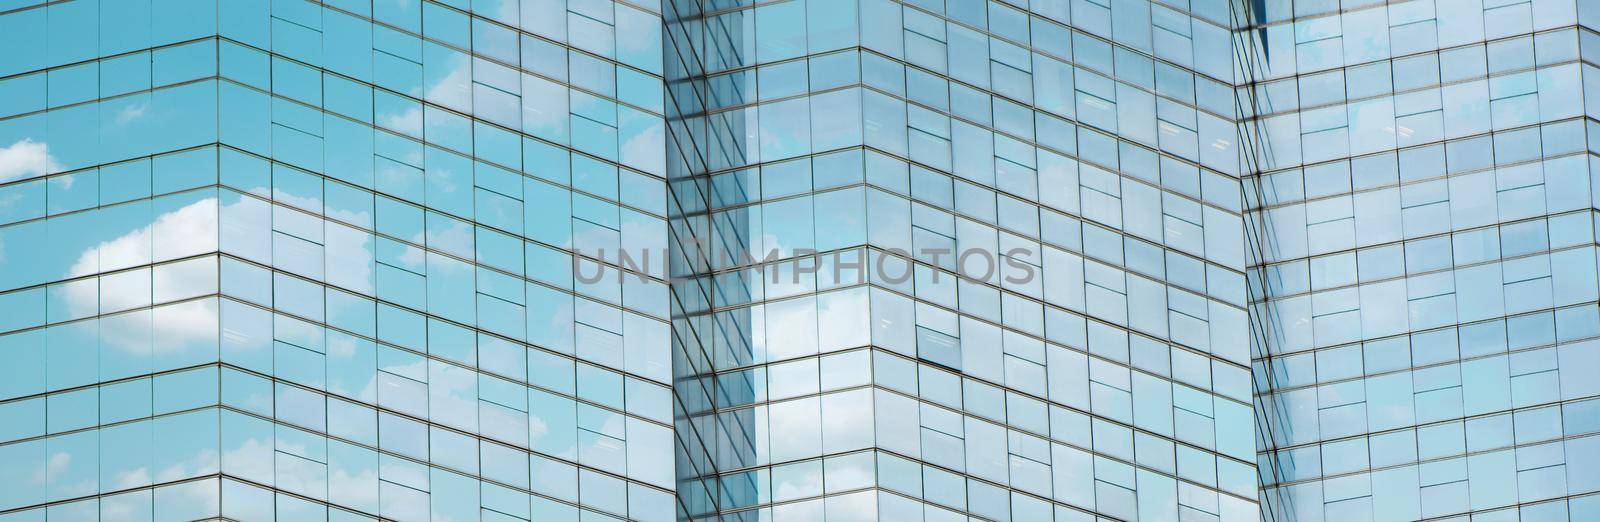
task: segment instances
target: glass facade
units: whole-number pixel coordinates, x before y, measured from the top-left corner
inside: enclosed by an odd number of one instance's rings
[[[0,519],[10,520],[553,520],[672,520],[674,484],[668,294],[663,263],[617,266],[618,248],[664,243],[666,223],[659,7],[652,3],[531,1],[75,0],[51,3],[0,1],[0,332]]]
[[[1230,10],[1225,1],[1172,4],[1039,1],[1019,5],[982,1],[792,0],[767,4],[676,2],[666,6],[670,217],[673,243],[674,357],[681,518],[733,520],[1133,520],[1244,520],[1258,517],[1247,306],[1245,238]]]
[[[1600,520],[1600,305],[1600,138],[1600,3],[1578,0],[519,0],[0,0],[0,521],[121,520],[1043,521]]]
[[[1409,2],[1269,0],[1255,3],[1251,86],[1241,97],[1252,166],[1244,191],[1252,243],[1249,277],[1256,342],[1253,349],[1264,518],[1285,521],[1446,519],[1547,521],[1600,519],[1600,496],[1580,496],[1600,490],[1600,405],[1595,377],[1600,368],[1595,254],[1597,148],[1595,56],[1600,5],[1587,1],[1422,0]]]

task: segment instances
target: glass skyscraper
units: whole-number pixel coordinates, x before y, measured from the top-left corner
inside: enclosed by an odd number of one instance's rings
[[[1583,0],[616,0],[0,0],[0,522],[88,520],[711,521],[1085,521],[1600,520],[1600,157],[1600,3]]]
[[[1551,0],[1519,1],[1444,0],[1411,2],[1257,1],[1249,35],[1251,79],[1241,105],[1250,175],[1245,178],[1255,379],[1263,516],[1274,521],[1449,519],[1528,521],[1600,519],[1600,479],[1600,379],[1600,317],[1597,313],[1595,226],[1600,164],[1590,155],[1600,148],[1595,59],[1600,2]]]
[[[666,244],[661,19],[655,4],[541,1],[76,0],[39,5],[25,0],[0,2],[0,245],[0,441],[0,518],[7,520],[527,520],[672,520],[674,499],[669,293],[663,263],[618,266],[618,251]]]
[[[666,7],[670,218],[673,235],[674,359],[679,406],[678,498],[685,517],[730,520],[948,520],[1249,519],[1258,515],[1238,133],[1228,6],[1043,1],[1020,7],[999,2],[856,0],[796,0],[763,5],[678,2]]]

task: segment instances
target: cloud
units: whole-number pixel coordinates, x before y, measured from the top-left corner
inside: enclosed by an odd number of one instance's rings
[[[220,513],[220,498],[217,478],[212,478],[163,488],[164,495],[157,497],[162,500],[164,509],[169,512],[195,514],[204,514],[211,516]]]
[[[765,306],[765,340],[766,361],[778,361],[817,353],[817,311],[814,297],[806,296],[801,298],[770,303]]]
[[[155,474],[155,482],[169,482],[217,472],[219,454],[217,450],[211,447],[206,447],[192,453],[192,458],[172,463]]]
[[[152,240],[159,235],[164,257],[174,257],[216,250],[218,212],[216,198],[204,198],[154,218],[150,224],[85,249],[67,271],[67,276],[77,276],[151,263],[154,256]],[[214,341],[217,335],[217,304],[213,301],[198,301],[157,308],[154,313],[153,332],[156,339],[163,339],[161,346],[180,350],[193,342]],[[100,309],[100,284],[71,284],[65,286],[65,301],[70,312],[75,316],[95,315]],[[195,292],[189,277],[152,278],[151,295],[184,296]],[[117,336],[109,338],[119,348],[140,352],[149,349],[148,339]],[[210,272],[214,273],[216,260],[211,258],[183,263],[210,264]]]
[[[424,237],[413,239],[413,242],[446,252],[466,257],[470,259],[474,252],[475,230],[473,226],[462,220],[448,220],[445,227],[432,226],[428,231],[428,235]],[[402,258],[407,262],[419,265],[426,261],[423,251],[411,252],[413,248],[409,248]]]
[[[107,490],[117,490],[148,486],[152,483],[152,479],[149,468],[145,467],[141,467],[131,470],[119,471],[113,479],[111,484],[106,487]]]
[[[47,143],[34,141],[30,138],[24,138],[4,147],[0,147],[0,182],[4,182],[41,176],[51,172],[59,171],[63,168],[48,152]]]
[[[329,337],[326,356],[331,364],[336,360],[343,360],[359,358],[364,358],[370,361],[375,356],[370,341],[365,342],[364,350],[357,338],[341,335]],[[359,389],[350,389],[354,382],[347,382],[333,375],[328,381],[327,386],[329,392],[352,397],[365,402],[375,402],[377,393],[377,377],[375,372],[359,385]]]
[[[185,302],[154,309],[153,326],[153,337],[157,341],[152,347],[154,354],[179,353],[193,350],[195,345],[211,345],[214,350],[218,335],[218,306],[215,298]]]
[[[522,81],[522,94],[521,117],[526,132],[547,137],[567,135],[570,115],[568,88],[560,84],[530,75],[524,75]]]
[[[471,62],[464,54],[453,54],[450,59],[450,71],[441,77],[424,85],[423,99],[433,103],[465,112],[471,112],[471,85],[472,81]],[[379,118],[384,127],[400,130],[405,133],[420,137],[423,131],[424,111],[422,104],[414,104],[402,112],[382,114]],[[416,97],[416,92],[407,93]]]
[[[322,212],[325,206],[320,198],[312,196],[302,196],[291,193],[279,187],[272,188],[272,197],[274,201],[282,204],[307,210],[311,212]]]
[[[775,481],[773,495],[774,499],[783,499],[783,500],[813,496],[821,493],[823,489],[823,483],[822,466],[815,464],[802,464],[798,467],[789,467],[784,477]],[[802,470],[798,473],[793,473],[797,469]]]
[[[430,101],[445,106],[465,111],[471,111],[471,87],[472,80],[471,61],[466,54],[454,53],[450,56],[450,71],[430,85],[425,85],[425,91],[424,98]]]
[[[70,190],[74,184],[78,176],[76,174],[70,175],[58,176],[49,180],[48,183],[52,183],[57,185],[64,190]]]
[[[148,97],[145,100],[135,104],[124,105],[117,113],[114,120],[116,125],[124,125],[142,117],[148,112],[149,106]]]
[[[352,475],[346,468],[335,465],[330,465],[329,480],[330,489],[335,489],[340,496],[339,500],[341,504],[370,508],[379,506],[379,479],[376,468],[361,468],[358,473]]]
[[[46,465],[46,470],[47,476],[58,476],[71,470],[71,464],[74,456],[69,452],[64,451],[60,451],[51,454],[48,459]]]
[[[537,445],[540,439],[551,433],[550,427],[543,419],[536,415],[529,415],[529,431],[531,440]]]
[[[663,150],[665,139],[664,123],[653,121],[650,126],[634,135],[629,137],[621,143],[620,154],[623,161],[634,167],[656,174],[663,174],[665,170],[665,156]],[[654,117],[639,116],[640,119],[649,118],[654,120]]]
[[[768,407],[768,418],[769,428],[765,436],[767,440],[757,442],[758,447],[765,445],[770,448],[770,457],[773,463],[783,462],[814,455],[821,451],[821,418],[820,402],[817,397],[808,397],[789,401],[774,403]]]
[[[95,494],[99,488],[97,474],[82,469],[74,470],[67,469],[72,459],[71,454],[57,453],[51,456],[49,464],[51,468],[52,476],[58,483],[53,486],[53,495],[58,495],[58,498],[69,498]],[[72,482],[66,482],[73,474],[82,475],[86,473],[89,475]],[[56,470],[57,460],[64,456],[65,460],[62,465],[64,469]],[[95,466],[93,462],[85,464],[81,462],[76,465],[80,468]]]
[[[100,498],[99,517],[108,520],[135,520],[140,516],[149,516],[149,503],[151,499],[151,490],[144,490]],[[115,487],[107,487],[108,491]]]
[[[414,105],[399,113],[388,113],[379,115],[383,126],[390,129],[395,129],[414,136],[421,136],[423,121],[423,113],[420,105]]]
[[[90,274],[151,263],[153,259],[153,239],[159,230],[163,253],[165,258],[169,258],[215,250],[217,239],[218,210],[216,197],[208,197],[155,217],[150,224],[84,250],[67,272],[68,277]]]
[[[841,349],[868,344],[870,331],[870,316],[867,312],[868,308],[868,295],[863,287],[839,292],[826,293],[818,296],[817,306],[818,324],[822,325],[819,350],[824,351]]]
[[[442,363],[433,362],[433,371],[429,375],[429,397],[431,417],[432,421],[460,427],[476,428],[478,421],[477,372]]]
[[[320,499],[326,499],[328,484],[326,466],[320,463],[296,456],[286,452],[275,453],[277,474],[276,479],[276,487],[283,490],[301,494]]]

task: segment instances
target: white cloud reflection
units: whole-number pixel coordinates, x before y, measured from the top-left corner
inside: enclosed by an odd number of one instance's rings
[[[48,145],[44,142],[35,141],[30,138],[24,138],[4,147],[0,147],[0,182],[4,182],[41,176],[62,169],[61,165],[48,153]]]

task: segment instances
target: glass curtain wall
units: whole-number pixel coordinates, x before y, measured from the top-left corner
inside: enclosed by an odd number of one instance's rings
[[[677,1],[666,6],[675,388],[680,520],[932,520],[1253,519],[1258,515],[1246,311],[1246,264],[1237,130],[1232,12],[1226,2],[1031,2],[843,0],[792,0],[767,3]]]
[[[1600,3],[1571,0],[776,0],[268,0],[0,0],[0,520],[1019,520],[1600,519],[1600,480],[1600,287],[1596,253],[1599,87]]]
[[[1245,190],[1251,237],[1250,286],[1263,517],[1272,521],[1461,519],[1520,520],[1590,520],[1600,516],[1600,497],[1578,496],[1600,489],[1594,472],[1600,460],[1600,395],[1595,243],[1593,64],[1595,2],[1539,1],[1420,0],[1394,2],[1268,1],[1250,5],[1250,87],[1241,97],[1252,166]]]
[[[0,409],[0,520],[548,520],[671,520],[673,496],[668,290],[664,264],[621,266],[618,248],[664,248],[666,204],[660,6],[647,1],[394,1],[76,0],[52,3],[0,1]]]

